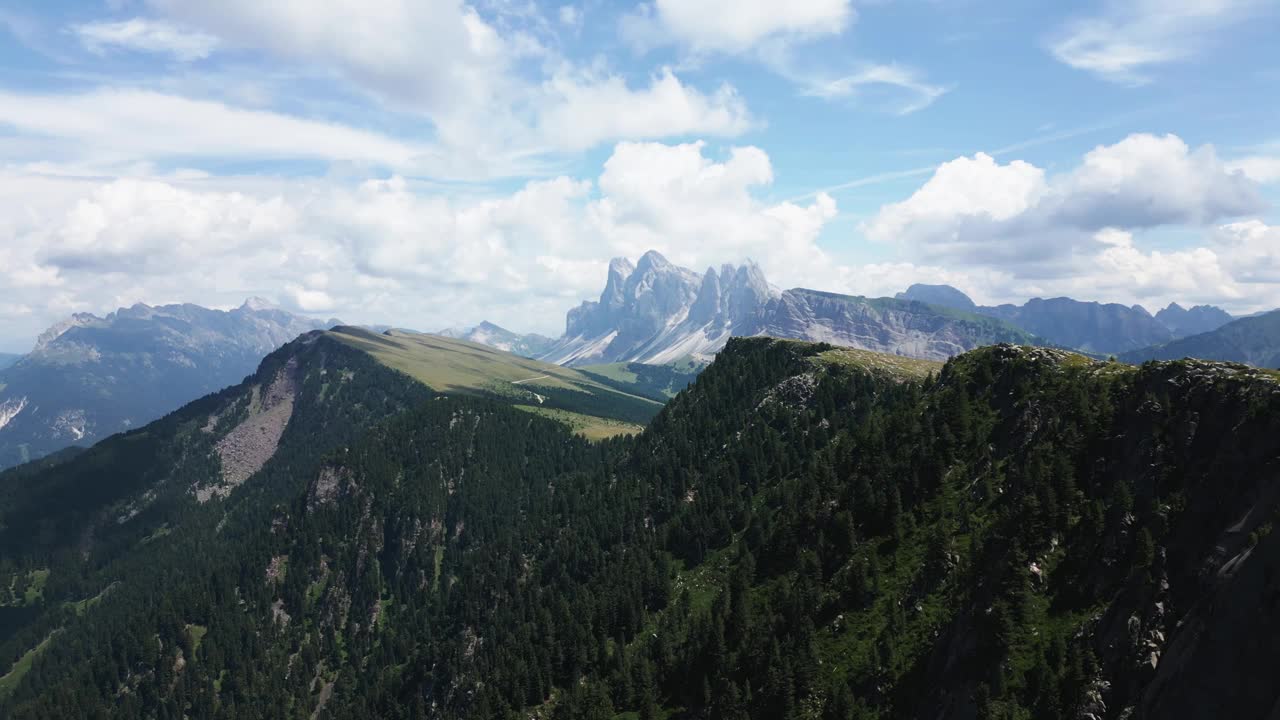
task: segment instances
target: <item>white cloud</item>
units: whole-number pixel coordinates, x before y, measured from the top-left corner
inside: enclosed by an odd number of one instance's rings
[[[863,227],[867,235],[968,262],[1047,262],[1092,244],[1095,231],[1110,227],[1129,230],[1167,225],[1202,224],[1259,211],[1265,206],[1254,184],[1241,174],[1227,169],[1209,145],[1193,150],[1177,137],[1138,134],[1110,146],[1100,146],[1085,155],[1079,168],[1048,179],[1043,171],[1020,160],[1001,165],[985,153],[944,163],[920,189],[906,200],[885,206]]]
[[[583,21],[583,14],[580,9],[572,5],[562,5],[558,11],[558,18],[561,24],[572,28],[576,28],[580,27]]]
[[[1270,183],[1280,181],[1280,156],[1256,155],[1237,159],[1226,163],[1229,169],[1241,171],[1246,177],[1260,183]]]
[[[875,91],[886,89],[899,91],[903,97],[890,97],[887,103],[896,114],[905,115],[923,109],[948,92],[949,88],[926,82],[918,71],[900,65],[871,65],[847,75],[826,79],[819,73],[789,71],[785,73],[800,86],[805,94],[827,99],[844,98],[857,98]]]
[[[101,54],[110,49],[120,49],[173,55],[178,60],[189,62],[209,57],[219,47],[219,41],[215,36],[202,32],[186,30],[166,22],[141,18],[135,18],[117,22],[97,22],[74,25],[72,30],[88,50]]]
[[[1234,275],[1246,283],[1280,283],[1280,227],[1268,225],[1257,219],[1252,219],[1224,225],[1218,228],[1212,239],[1215,246],[1222,255],[1227,258],[1227,265]]]
[[[707,133],[724,136],[737,136],[750,129],[754,123],[744,102],[731,85],[723,85],[709,96],[683,84],[670,69],[663,69],[644,90],[633,90],[618,75],[605,77],[557,75],[543,85],[544,98],[539,116],[539,132],[544,142],[572,150],[586,149],[606,140],[621,138],[644,139]]]
[[[1100,146],[1085,155],[1082,165],[1055,186],[1055,222],[1065,222],[1092,230],[1104,226],[1139,227],[1184,223],[1198,224],[1259,211],[1264,205],[1255,184],[1243,175],[1232,171],[1218,158],[1213,147],[1208,144],[1192,150],[1177,135],[1134,134],[1111,146]]]
[[[11,145],[0,144],[11,158],[29,150],[39,159],[47,160],[60,149],[76,162],[136,162],[141,160],[194,158],[249,159],[257,162],[302,159],[355,162],[394,168],[429,166],[433,150],[364,130],[260,110],[243,110],[222,103],[130,89],[104,89],[76,95],[29,94],[0,91],[0,121],[27,134]]]
[[[744,53],[767,41],[784,41],[840,34],[856,18],[850,0],[797,0],[781,3],[770,0],[741,0],[730,7],[715,0],[656,0],[651,4],[643,4],[634,12],[623,18],[622,34],[638,46],[649,47],[674,42],[687,46],[695,52]]]
[[[504,46],[494,30],[458,0],[427,0],[404,2],[398,0],[340,1],[317,4],[306,0],[225,0],[214,4],[200,0],[149,0],[152,7],[170,17],[206,30],[234,44],[261,49],[301,63],[320,63],[341,73],[355,83],[392,101],[436,109],[492,90],[492,70],[504,62]]]
[[[334,74],[398,112],[429,122],[441,156],[436,163],[454,177],[477,177],[538,172],[538,158],[623,139],[658,138],[689,135],[736,136],[752,125],[744,101],[727,85],[705,93],[663,68],[648,84],[634,87],[600,61],[584,67],[558,55],[553,26],[534,8],[490,13],[487,18],[458,0],[330,2],[234,0],[213,4],[197,0],[148,0],[153,8],[169,17],[221,37],[227,44],[268,52],[311,74]],[[560,19],[581,24],[582,10],[568,4],[558,12]],[[514,11],[520,22],[507,22]]]
[[[636,256],[652,246],[696,267],[754,257],[778,283],[829,286],[842,280],[836,264],[815,244],[820,231],[836,214],[835,202],[823,194],[808,205],[763,202],[758,194],[774,180],[768,155],[754,147],[735,148],[718,160],[701,144],[619,143],[596,181],[566,177],[532,181],[510,194],[478,198],[449,197],[397,176],[350,185],[340,181],[262,180],[243,193],[217,189],[236,180],[58,180],[58,188],[26,218],[11,213],[13,200],[0,198],[0,294],[10,303],[39,309],[8,324],[33,335],[69,311],[103,311],[138,301],[181,300],[216,306],[230,306],[249,294],[270,297],[292,310],[427,329],[488,319],[519,329],[558,333],[568,308],[601,291],[607,258],[621,254]],[[0,171],[0,188],[21,185],[23,174]]]
[[[1188,59],[1204,50],[1213,34],[1248,18],[1253,11],[1267,6],[1260,0],[1109,0],[1102,15],[1078,19],[1070,23],[1049,40],[1049,51],[1060,61],[1075,68],[1095,73],[1108,80],[1128,84],[1139,84],[1148,81],[1147,72],[1155,66]]]
[[[666,45],[677,45],[696,60],[705,55],[722,54],[750,57],[795,85],[803,95],[827,99],[848,99],[903,115],[926,108],[951,88],[928,82],[918,70],[898,64],[859,63],[851,69],[833,70],[830,56],[813,63],[801,63],[794,57],[797,47],[820,38],[840,35],[857,19],[850,0],[801,0],[781,3],[770,0],[750,0],[734,3],[731,8],[715,0],[659,0],[642,4],[621,19],[620,34],[640,51]]]
[[[1252,181],[1222,163],[1209,145],[1193,150],[1175,136],[1133,135],[1115,144],[1090,150],[1077,167],[1053,176],[1021,160],[1001,164],[983,153],[946,162],[908,199],[885,206],[861,228],[870,238],[895,244],[910,259],[944,264],[986,299],[1020,302],[1028,297],[1070,296],[1159,307],[1173,301],[1222,303],[1236,310],[1250,311],[1280,305],[1280,234],[1256,219],[1214,226],[1220,220],[1256,213],[1265,206]],[[1162,226],[1201,230],[1205,241],[1175,248],[1153,246],[1147,234]]]

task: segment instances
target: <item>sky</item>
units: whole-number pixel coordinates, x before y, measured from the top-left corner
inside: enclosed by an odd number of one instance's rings
[[[431,330],[492,321],[515,330],[559,335],[567,308],[600,294],[609,258],[656,250],[695,270],[753,259],[774,284],[872,296],[891,295],[914,282],[951,283],[985,304],[1057,296],[1159,307],[1211,303],[1241,314],[1280,306],[1280,5],[1271,0],[1111,0],[1065,3],[1002,0],[736,0],[731,13],[717,0],[535,2],[527,0],[272,0],[0,0],[0,351],[25,352],[41,330],[75,312],[102,314],[127,304],[187,302],[226,309],[257,295],[302,314]]]

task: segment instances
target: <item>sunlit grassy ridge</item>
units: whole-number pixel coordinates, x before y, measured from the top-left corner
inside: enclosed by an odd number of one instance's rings
[[[569,423],[579,434],[596,439],[636,431],[663,407],[660,402],[609,386],[580,371],[517,356],[485,345],[439,336],[398,331],[379,334],[356,328],[338,327],[330,333],[340,341],[367,352],[383,364],[398,370],[443,393],[480,395],[502,399]]]
[[[837,348],[820,353],[816,358],[819,362],[834,365],[856,366],[869,370],[888,374],[892,376],[910,380],[924,379],[931,374],[936,374],[943,367],[942,363],[851,348]]]

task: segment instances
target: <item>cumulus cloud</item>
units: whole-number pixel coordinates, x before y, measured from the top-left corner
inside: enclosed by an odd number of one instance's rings
[[[1175,136],[1132,135],[1115,144],[1094,148],[1076,167],[1055,176],[1019,159],[1003,164],[983,153],[946,162],[908,199],[887,205],[861,227],[868,237],[895,245],[909,259],[944,264],[987,298],[1016,301],[1035,296],[1067,296],[1160,306],[1173,301],[1223,303],[1237,309],[1254,310],[1280,303],[1278,288],[1260,285],[1280,281],[1280,234],[1257,219],[1218,224],[1225,220],[1257,213],[1266,207],[1253,180],[1219,160],[1211,146],[1192,149]],[[1178,248],[1152,247],[1147,235],[1167,226],[1200,231],[1203,241]]]
[[[1149,80],[1147,73],[1155,66],[1191,58],[1203,50],[1214,34],[1246,19],[1267,5],[1261,0],[1111,0],[1100,15],[1078,18],[1069,23],[1050,38],[1048,48],[1058,60],[1072,67],[1094,73],[1110,81],[1128,84],[1140,84]]]
[[[723,85],[712,94],[704,94],[682,83],[671,70],[664,68],[645,89],[633,90],[618,76],[602,77],[558,75],[543,84],[545,99],[539,117],[540,136],[546,142],[567,149],[579,150],[588,148],[608,139],[624,138],[643,139],[706,133],[725,136],[736,136],[750,129],[754,123],[744,102],[731,85]]]
[[[834,199],[820,193],[809,206],[789,202],[763,204],[752,191],[773,182],[773,171],[768,155],[756,147],[735,148],[723,162],[706,157],[704,143],[673,145],[652,143],[621,143],[607,162],[598,183],[603,196],[588,208],[588,220],[597,233],[610,239],[615,253],[634,257],[654,247],[675,261],[698,269],[731,258],[750,257],[760,262],[775,283],[804,284],[834,280],[831,259],[815,244],[820,231],[838,213]]]
[[[906,200],[885,206],[863,228],[870,238],[902,244],[968,262],[1046,262],[1092,245],[1096,231],[1110,227],[1130,230],[1177,224],[1203,224],[1260,211],[1265,205],[1253,181],[1227,168],[1209,145],[1192,150],[1178,137],[1138,134],[1088,152],[1076,169],[1054,177],[1021,160],[1002,165],[983,153],[942,164],[921,188]]]
[[[1260,183],[1271,183],[1280,181],[1280,156],[1268,155],[1256,155],[1236,159],[1227,164],[1230,169],[1239,171],[1249,178]]]
[[[782,3],[765,0],[743,0],[734,4],[730,12],[722,2],[712,0],[657,0],[642,5],[622,20],[622,33],[636,45],[647,47],[674,42],[686,45],[696,52],[743,53],[768,40],[792,40],[839,34],[856,18],[850,0],[798,0]]]
[[[72,30],[89,51],[101,54],[112,49],[168,54],[181,61],[190,62],[209,57],[219,46],[218,38],[207,33],[186,30],[166,22],[142,18],[134,18],[129,20],[114,22],[96,22],[73,25]]]
[[[1227,224],[1218,228],[1212,238],[1215,246],[1224,257],[1234,276],[1247,283],[1280,283],[1280,227],[1268,225],[1256,218],[1244,221]]]
[[[236,305],[244,296],[263,295],[297,311],[425,329],[488,319],[519,329],[558,333],[567,309],[601,290],[609,256],[637,255],[653,246],[694,267],[754,257],[779,282],[830,287],[842,277],[817,244],[818,235],[836,213],[834,200],[822,195],[808,205],[764,202],[759,195],[774,179],[769,157],[756,147],[741,147],[714,158],[704,144],[621,143],[594,180],[565,177],[531,181],[509,194],[475,198],[449,196],[398,176],[355,183],[277,180],[254,191],[227,191],[218,180],[63,180],[73,188],[25,220],[0,225],[0,293],[14,306],[40,307],[40,311],[9,321],[31,335],[70,311],[103,311],[135,302],[191,301],[216,306]]]

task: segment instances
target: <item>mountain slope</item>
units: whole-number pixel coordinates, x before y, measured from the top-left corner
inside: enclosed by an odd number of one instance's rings
[[[332,333],[333,337],[369,353],[385,364],[417,379],[437,391],[497,398],[531,412],[543,414],[568,423],[594,438],[637,432],[661,409],[662,401],[630,393],[625,385],[606,383],[579,371],[525,358],[484,345],[440,336],[393,331],[377,334],[356,328],[338,327]]]
[[[16,363],[23,356],[19,355],[6,353],[0,353],[0,371]]]
[[[50,555],[37,544],[0,545],[24,606],[45,613],[0,644],[0,655],[25,671],[0,681],[0,714],[13,718],[67,716],[409,717],[692,718],[1267,717],[1280,697],[1269,669],[1280,659],[1280,536],[1270,532],[1280,502],[1280,382],[1274,374],[1219,363],[1179,362],[1132,367],[1053,350],[998,345],[939,364],[798,342],[738,338],[636,438],[587,444],[559,426],[482,397],[452,396],[412,404],[332,393],[339,378],[374,389],[418,387],[329,334],[306,346],[328,358],[322,365],[292,346],[264,366],[252,385],[270,387],[290,364],[303,379],[279,450],[262,471],[225,498],[200,504],[191,494],[169,515],[96,523],[109,531],[91,547],[87,572],[73,553]],[[172,427],[194,428],[255,396],[249,385],[174,415]],[[341,416],[373,404],[393,414],[351,441]],[[46,485],[44,473],[91,466],[88,458],[129,439],[123,435],[62,464],[25,475],[21,488]]]
[[[0,373],[0,468],[24,462],[73,444],[86,445],[114,433],[138,427],[201,396],[242,380],[252,372],[264,355],[301,334],[320,327],[322,323],[290,314],[253,300],[228,313],[192,305],[152,307],[140,304],[108,314],[105,319],[81,313],[44,333],[31,353]]]
[[[584,303],[568,313],[565,335],[539,358],[551,363],[577,366],[626,362],[665,364],[689,360],[706,363],[731,337],[761,335],[823,342],[937,360],[993,342],[1033,342],[1036,338],[1003,322],[920,302],[887,298],[871,299],[800,289],[782,291],[770,285],[757,265],[710,267],[703,275],[675,265],[652,250],[634,266],[622,257],[611,262],[607,283],[599,301]]]
[[[1138,363],[1150,360],[1173,360],[1189,357],[1242,363],[1263,368],[1280,368],[1280,310],[1265,314],[1236,320],[1209,332],[1180,339],[1165,344],[1125,353],[1121,358],[1127,362]]]

